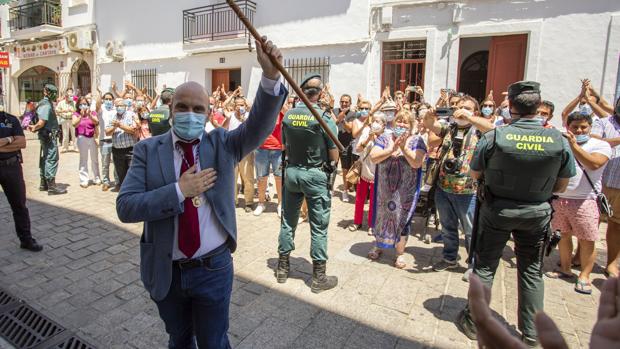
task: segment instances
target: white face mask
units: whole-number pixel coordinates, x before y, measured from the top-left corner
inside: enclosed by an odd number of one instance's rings
[[[371,125],[371,130],[373,133],[377,133],[381,131],[383,127],[379,122],[373,122]]]

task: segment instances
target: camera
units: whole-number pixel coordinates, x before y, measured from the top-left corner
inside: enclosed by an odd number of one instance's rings
[[[448,174],[458,174],[460,171],[462,167],[462,162],[459,158],[455,158],[453,159],[448,159],[444,161],[443,166],[444,172]]]
[[[461,157],[463,147],[464,135],[464,131],[459,129],[455,123],[450,124],[452,138],[450,143],[445,145],[446,149],[443,151],[452,151],[454,158],[444,160],[442,167],[444,171],[448,174],[458,174],[461,170],[463,163]]]

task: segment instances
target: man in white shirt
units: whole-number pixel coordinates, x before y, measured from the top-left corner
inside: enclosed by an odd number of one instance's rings
[[[254,170],[255,166],[254,161],[254,153],[252,152],[242,159],[236,169],[235,174],[235,205],[238,205],[238,197],[237,182],[240,176],[243,187],[245,210],[246,213],[250,213],[253,209],[254,193],[254,185],[255,181]],[[247,118],[249,114],[246,110],[246,100],[242,97],[235,97],[234,101],[235,109],[233,115],[229,118],[228,127],[228,131],[232,131],[238,128]]]
[[[75,127],[72,126],[72,119],[73,115],[76,111],[76,107],[74,99],[74,93],[72,88],[68,88],[63,99],[59,101],[56,107],[56,114],[58,115],[59,123],[62,128],[62,146],[61,153],[67,152],[70,145],[73,149],[74,152],[76,150],[75,141],[76,143]]]

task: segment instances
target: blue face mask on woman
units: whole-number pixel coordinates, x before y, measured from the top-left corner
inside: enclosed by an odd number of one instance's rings
[[[399,137],[406,133],[407,129],[403,127],[397,126],[399,127],[394,128],[394,136],[398,138]]]
[[[111,110],[113,107],[113,101],[104,101],[104,105],[107,110]]]
[[[492,115],[493,111],[493,108],[491,107],[483,107],[481,110],[482,113],[484,117],[488,117]]]
[[[125,106],[117,106],[116,108],[117,114],[121,115],[125,113],[127,109]]]
[[[176,135],[184,140],[191,141],[199,138],[204,131],[206,120],[206,115],[192,112],[178,112],[180,113],[175,113],[173,123],[173,129]]]

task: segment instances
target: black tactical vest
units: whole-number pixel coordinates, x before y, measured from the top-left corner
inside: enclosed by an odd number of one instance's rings
[[[150,112],[149,120],[148,123],[151,134],[154,136],[160,135],[166,133],[170,128],[169,120],[170,116],[170,109],[168,105],[162,105],[162,106]]]
[[[553,196],[553,191],[562,162],[563,146],[563,135],[557,130],[544,128],[538,125],[528,124],[524,122],[504,127],[498,127],[492,132],[485,134],[489,143],[494,144],[493,151],[484,172],[485,184],[489,189],[493,197],[501,198],[523,202],[541,203],[549,200]]]

